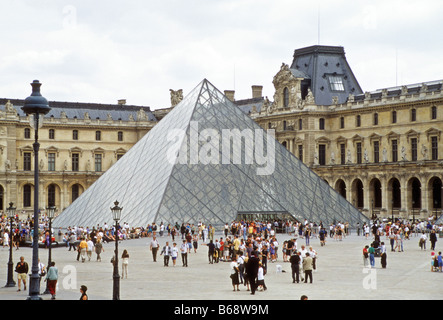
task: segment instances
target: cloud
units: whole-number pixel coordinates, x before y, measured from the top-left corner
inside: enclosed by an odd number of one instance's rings
[[[185,96],[205,77],[222,91],[226,89],[236,89],[236,99],[251,98],[251,85],[264,85],[263,94],[272,98],[274,91],[272,80],[282,62],[291,64],[294,49],[317,44],[344,46],[349,63],[364,91],[395,85],[440,79],[442,67],[440,60],[443,43],[439,41],[442,27],[443,4],[439,1],[353,1],[337,0],[333,2],[322,0],[304,2],[289,0],[234,0],[212,1],[205,0],[129,1],[66,1],[41,3],[20,1],[5,1],[0,4],[0,11],[9,13],[2,17],[0,36],[5,45],[0,56],[0,97],[25,98],[29,93],[29,84],[34,78],[43,81],[42,93],[50,100],[114,103],[121,98],[126,98],[129,104],[150,105],[153,109],[170,107],[169,89],[183,89]]]

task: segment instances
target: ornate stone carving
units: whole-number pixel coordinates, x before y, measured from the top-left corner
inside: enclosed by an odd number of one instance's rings
[[[170,89],[170,95],[171,103],[171,107],[174,107],[183,100],[183,91],[184,90],[180,89],[176,91],[172,89]]]

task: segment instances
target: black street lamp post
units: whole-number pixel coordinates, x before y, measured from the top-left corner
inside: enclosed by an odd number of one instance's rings
[[[47,267],[48,269],[50,265],[52,260],[52,220],[55,216],[56,207],[55,206],[51,206],[47,208],[47,216],[49,220],[49,246],[48,251],[49,249],[48,256],[48,262]],[[44,293],[45,294],[50,294],[50,292],[48,287],[48,283],[47,281],[46,289]]]
[[[40,146],[38,140],[38,129],[42,124],[43,116],[48,113],[51,109],[48,104],[48,101],[41,95],[40,90],[41,83],[37,80],[35,80],[31,83],[32,89],[32,94],[25,99],[22,109],[26,115],[31,116],[31,126],[34,130],[35,134],[35,141],[33,145],[34,155],[34,201],[33,234],[33,246],[32,273],[30,278],[29,293],[28,300],[41,300],[40,293],[40,280],[38,263],[39,229],[39,173],[38,152]]]
[[[118,239],[119,241],[118,234],[118,223],[121,217],[121,212],[123,208],[118,206],[119,202],[115,200],[114,205],[115,206],[111,208],[113,219],[115,222],[115,252],[114,257],[113,280],[113,300],[120,300],[120,294],[119,296],[120,286],[119,288],[120,281],[120,277],[118,267]]]
[[[12,258],[13,240],[13,231],[12,222],[15,216],[15,214],[16,208],[14,207],[12,202],[9,203],[9,208],[7,208],[7,216],[10,220],[10,248],[8,266],[8,273],[7,282],[5,286],[6,287],[14,287],[16,284],[13,278],[13,263]]]

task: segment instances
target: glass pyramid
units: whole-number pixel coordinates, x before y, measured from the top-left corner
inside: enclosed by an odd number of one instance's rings
[[[329,224],[335,221],[349,222],[351,227],[369,220],[277,141],[205,79],[181,102],[76,200],[53,221],[54,227],[82,226],[89,227],[113,223],[110,208],[117,199],[123,208],[121,222],[126,222],[135,227],[156,223],[196,223],[200,221],[217,226],[233,221],[244,214],[285,216],[301,221],[307,220]]]

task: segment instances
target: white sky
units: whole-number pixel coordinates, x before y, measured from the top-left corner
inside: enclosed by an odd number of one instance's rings
[[[183,89],[185,97],[204,77],[220,90],[236,90],[235,99],[251,98],[251,85],[263,85],[263,95],[273,98],[274,90],[272,80],[283,62],[291,65],[294,49],[318,44],[344,47],[347,59],[364,92],[399,85],[443,79],[443,0],[384,1],[268,0],[106,0],[73,0],[69,1],[33,0],[1,0],[0,5],[0,97],[23,99],[31,94],[31,80],[38,79],[43,83],[42,93],[48,100],[103,103],[117,103],[117,99],[127,99],[128,104],[149,106],[153,109],[170,107],[170,89]]]

